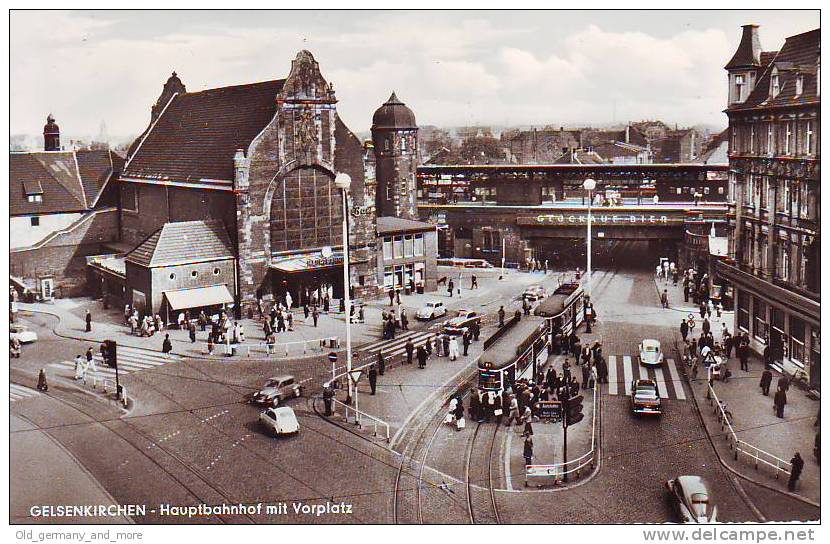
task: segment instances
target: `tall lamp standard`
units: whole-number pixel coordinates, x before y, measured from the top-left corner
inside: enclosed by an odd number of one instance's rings
[[[343,253],[344,265],[343,269],[344,285],[345,316],[346,320],[346,363],[348,392],[346,402],[351,405],[353,393],[353,388],[351,372],[352,368],[351,326],[351,307],[350,284],[349,255],[349,247],[348,206],[348,196],[351,183],[351,179],[349,175],[343,172],[336,174],[334,182],[336,187],[342,190],[342,210],[343,218],[342,223],[343,235]]]
[[[596,186],[595,180],[591,178],[586,178],[583,183],[583,188],[587,191],[588,195],[587,233],[587,259],[585,291],[590,300],[591,293],[591,252],[592,235],[591,230],[592,216],[591,212],[592,200],[592,193]]]

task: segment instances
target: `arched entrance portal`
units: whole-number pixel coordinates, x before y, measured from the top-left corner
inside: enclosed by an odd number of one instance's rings
[[[294,306],[316,301],[320,302],[330,286],[333,298],[343,297],[342,218],[342,198],[333,182],[334,176],[328,171],[314,167],[301,167],[291,171],[278,181],[272,196],[270,211],[271,257],[271,289],[279,301],[289,292]]]

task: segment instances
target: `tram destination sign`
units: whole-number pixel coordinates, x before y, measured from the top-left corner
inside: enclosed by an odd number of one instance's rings
[[[638,213],[599,213],[591,213],[591,225],[645,226],[656,225],[683,224],[685,218],[684,214],[674,215]],[[542,225],[557,226],[586,225],[588,220],[587,213],[549,213],[517,217],[517,224],[521,226],[538,226]]]

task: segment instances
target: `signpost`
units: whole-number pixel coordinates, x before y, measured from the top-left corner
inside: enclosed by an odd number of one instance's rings
[[[336,371],[337,353],[333,351],[328,354],[328,358],[331,364],[332,374],[332,381],[334,381],[336,375]]]

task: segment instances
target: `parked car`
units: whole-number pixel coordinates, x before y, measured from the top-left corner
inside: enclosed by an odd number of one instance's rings
[[[425,302],[425,305],[418,310],[415,317],[420,320],[431,320],[446,315],[447,311],[446,307],[443,302],[437,301]]]
[[[634,414],[639,414],[662,415],[662,410],[661,399],[657,385],[655,381],[648,379],[636,379],[632,382],[631,395],[631,409]]]
[[[10,339],[11,340],[16,338],[21,344],[36,342],[38,338],[36,333],[28,329],[25,325],[19,324],[11,324],[9,329]]]
[[[544,287],[540,286],[531,286],[524,291],[522,296],[524,300],[531,302],[541,300],[546,297],[546,291]]]
[[[302,394],[302,386],[298,384],[293,376],[289,375],[278,377],[271,377],[265,384],[262,389],[253,394],[251,398],[251,402],[262,405],[271,406],[276,406],[286,399],[300,397]]]
[[[717,508],[712,502],[705,483],[701,476],[685,475],[668,481],[665,484],[669,491],[671,501],[682,523],[712,523],[717,521]]]
[[[640,364],[647,366],[658,366],[662,364],[664,360],[664,356],[662,351],[660,342],[652,339],[644,339],[639,346],[639,358]]]
[[[454,336],[460,336],[467,332],[474,323],[480,323],[481,317],[477,312],[469,310],[460,310],[457,317],[452,318],[443,323],[442,330],[443,333]]]
[[[259,417],[259,421],[270,431],[276,436],[299,433],[300,428],[299,423],[293,410],[289,407],[271,407],[262,412]]]

